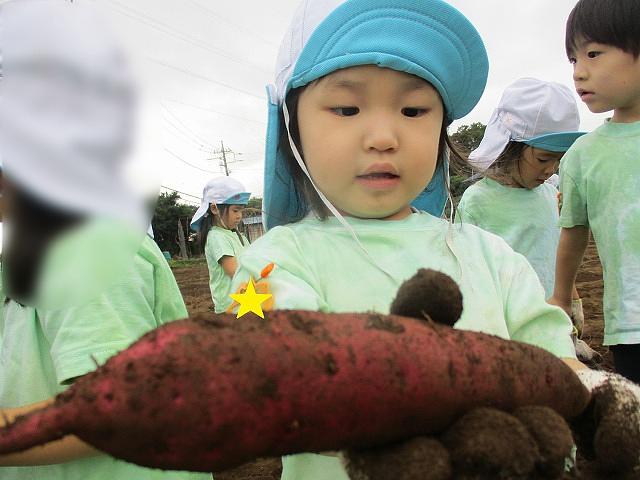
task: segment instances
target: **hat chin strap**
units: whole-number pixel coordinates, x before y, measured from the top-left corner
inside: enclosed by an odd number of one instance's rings
[[[354,230],[343,216],[318,188],[312,178],[292,138],[289,126],[290,122],[290,118],[286,102],[283,102],[283,111],[285,127],[287,131],[288,140],[293,154],[298,164],[310,182],[323,203],[331,212],[351,235],[359,247],[374,265],[391,279],[395,281],[394,275],[392,275],[380,265],[361,243]]]

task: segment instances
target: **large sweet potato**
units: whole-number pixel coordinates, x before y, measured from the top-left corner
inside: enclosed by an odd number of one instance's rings
[[[53,406],[19,419],[0,431],[0,454],[21,450],[71,434],[115,456],[143,465],[169,469],[212,471],[228,468],[260,456],[372,446],[440,431],[472,407],[491,406],[508,411],[529,404],[549,406],[568,419],[584,410],[590,395],[565,363],[540,348],[479,333],[455,330],[447,326],[404,317],[373,314],[326,314],[303,311],[272,311],[265,320],[249,314],[238,320],[230,315],[207,315],[175,322],[150,333],[60,394]]]

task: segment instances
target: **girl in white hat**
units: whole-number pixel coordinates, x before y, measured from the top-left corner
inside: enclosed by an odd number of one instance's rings
[[[237,258],[240,253],[249,243],[247,239],[237,228],[242,219],[244,208],[249,200],[250,194],[238,180],[224,176],[212,179],[206,184],[203,190],[203,197],[201,205],[194,215],[190,226],[198,233],[198,239],[202,249],[205,253],[209,272],[209,283],[216,314],[224,312],[231,302],[229,296],[232,278],[237,268]]]
[[[276,308],[337,312],[387,312],[400,285],[422,267],[444,272],[459,284],[464,298],[464,310],[456,326],[535,344],[549,350],[575,368],[585,368],[576,359],[571,336],[571,322],[562,309],[547,304],[541,285],[529,263],[499,238],[469,224],[457,229],[445,220],[410,207],[414,198],[422,192],[448,154],[447,125],[469,112],[479,100],[486,82],[488,65],[485,49],[477,31],[462,14],[441,0],[306,0],[300,6],[282,45],[276,68],[276,86],[269,89],[269,122],[266,147],[264,213],[269,231],[242,253],[232,287],[235,292],[250,277],[256,280],[267,265],[276,264],[268,279]],[[335,456],[306,453],[284,457],[282,479],[347,480],[347,474]]]
[[[546,299],[552,296],[554,285],[556,253],[560,232],[559,226],[558,191],[550,179],[556,173],[561,157],[584,132],[578,132],[579,116],[576,102],[570,89],[560,84],[531,78],[521,78],[506,88],[487,126],[481,143],[469,156],[470,163],[484,174],[483,178],[465,191],[457,208],[457,220],[475,225],[501,237],[517,252],[525,256],[536,272],[545,290]],[[581,302],[574,286],[573,317],[578,335],[581,335],[584,322]],[[590,360],[598,354],[581,341],[577,344],[580,359]]]

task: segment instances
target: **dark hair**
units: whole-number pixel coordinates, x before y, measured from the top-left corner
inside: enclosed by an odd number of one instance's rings
[[[582,39],[591,42],[611,45],[631,54],[637,59],[640,54],[640,1],[636,0],[579,0],[569,15],[566,26],[565,45],[567,56],[571,57],[577,46],[577,42]]]
[[[217,204],[217,208],[220,215],[213,214],[209,209],[203,217],[201,221],[199,230],[197,235],[198,239],[198,243],[202,251],[204,252],[209,231],[213,226],[219,226],[217,227],[228,228],[224,224],[221,217],[225,215],[228,210],[232,205],[228,204]],[[242,245],[244,245],[244,242],[240,234],[237,229],[232,229],[237,235]]]
[[[5,221],[9,220],[12,227],[3,252],[2,263],[3,286],[7,297],[24,304],[32,297],[43,259],[51,242],[67,230],[81,223],[85,217],[55,208],[40,200],[14,185],[5,183],[4,196],[10,195],[9,201],[4,203],[8,211],[3,213]]]
[[[510,141],[494,162],[484,174],[484,176],[488,177],[500,183],[505,183],[505,181],[510,181],[513,177],[513,173],[517,168],[518,176],[521,176],[520,167],[520,160],[524,151],[528,145],[522,142]]]
[[[311,183],[298,164],[291,149],[283,117],[280,115],[280,133],[278,149],[285,157],[287,169],[293,180],[295,190],[294,194],[297,200],[298,210],[291,222],[300,221],[311,209],[319,218],[324,219],[329,215],[329,211],[320,198]],[[434,175],[443,167],[448,156],[450,168],[456,173],[468,172],[471,167],[465,158],[453,144],[447,132],[446,117],[446,112],[444,112],[442,125],[439,138],[438,155]],[[297,112],[300,95],[306,86],[290,90],[286,98],[287,108],[289,112],[289,126],[292,139],[299,153],[303,156],[297,118]]]

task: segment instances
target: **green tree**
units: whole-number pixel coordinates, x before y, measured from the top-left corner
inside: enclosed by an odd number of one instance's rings
[[[249,217],[254,216],[261,215],[262,209],[262,197],[251,197],[248,202],[246,208],[244,212],[244,217]]]
[[[476,122],[469,125],[461,125],[456,132],[451,135],[451,140],[463,156],[467,157],[469,153],[478,147],[484,135],[486,126],[480,122]],[[471,184],[470,179],[473,173],[470,167],[463,167],[451,172],[451,192],[453,197],[457,198],[461,197],[467,187]]]
[[[455,145],[466,155],[478,147],[484,135],[486,126],[480,122],[476,122],[469,125],[461,125],[454,134],[450,136]]]
[[[161,193],[158,198],[152,221],[155,241],[163,251],[168,251],[173,255],[179,254],[178,233],[178,218],[182,222],[185,238],[189,239],[189,222],[196,210],[196,207],[178,202],[181,200],[177,192]]]

